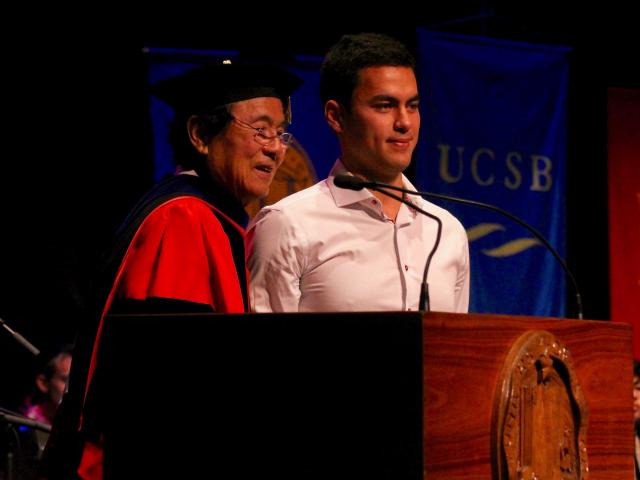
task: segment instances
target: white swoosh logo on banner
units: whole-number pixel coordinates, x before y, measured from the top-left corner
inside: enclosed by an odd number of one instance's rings
[[[540,241],[534,238],[522,238],[509,241],[497,247],[490,249],[483,249],[482,253],[491,257],[506,257],[515,255],[535,246],[540,244]],[[494,223],[482,223],[467,229],[467,235],[470,242],[477,240],[497,231],[504,231],[507,229],[500,224]]]
[[[482,223],[467,229],[467,235],[470,242],[483,237],[495,231],[504,231],[505,229],[502,225],[494,223]]]

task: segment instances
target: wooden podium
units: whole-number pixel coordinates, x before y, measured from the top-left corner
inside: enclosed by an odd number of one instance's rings
[[[633,429],[631,328],[626,324],[531,317],[405,312],[211,315],[115,315],[107,317],[101,362],[104,381],[105,478],[253,478],[447,479],[626,479],[633,479]]]

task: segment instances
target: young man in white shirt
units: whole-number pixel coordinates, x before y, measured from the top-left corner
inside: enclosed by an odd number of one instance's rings
[[[437,222],[410,207],[378,192],[366,189],[358,191],[339,189],[333,182],[335,175],[350,174],[369,180],[415,190],[402,172],[408,167],[418,140],[420,122],[419,97],[414,68],[415,60],[401,43],[385,35],[366,33],[344,36],[329,51],[322,65],[320,87],[326,121],[338,137],[341,153],[327,179],[261,210],[250,226],[246,242],[251,276],[250,291],[252,309],[257,312],[418,310],[422,278],[427,258],[437,240]],[[470,276],[468,242],[464,228],[449,212],[413,195],[409,200],[418,207],[439,218],[442,223],[441,240],[431,261],[428,277],[431,311],[467,312]]]

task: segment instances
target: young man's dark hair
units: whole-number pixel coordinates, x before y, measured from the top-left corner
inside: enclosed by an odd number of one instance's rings
[[[364,68],[378,66],[406,66],[415,70],[415,60],[413,56],[404,45],[395,39],[386,35],[377,33],[346,34],[329,50],[321,67],[320,88],[320,94],[323,105],[330,99],[334,99],[343,105],[346,109],[350,109],[351,97],[353,91],[357,84],[359,71]]]

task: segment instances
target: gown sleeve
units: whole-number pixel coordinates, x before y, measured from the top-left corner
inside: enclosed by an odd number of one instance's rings
[[[114,300],[143,300],[151,298],[172,299],[208,305],[216,312],[239,313],[244,311],[242,294],[228,236],[212,210],[204,201],[191,197],[183,197],[166,202],[147,217],[136,234],[126,254],[118,277]]]
[[[244,313],[244,303],[229,239],[216,215],[207,203],[195,197],[178,197],[160,206],[147,216],[134,236],[122,262],[104,311],[108,310],[112,304],[122,301],[144,301],[150,299],[176,300],[210,306],[214,311],[228,313]],[[103,480],[103,449],[100,441],[84,440],[77,473],[82,480]],[[97,350],[102,324],[101,320],[94,346],[87,382],[86,396],[95,371]]]

